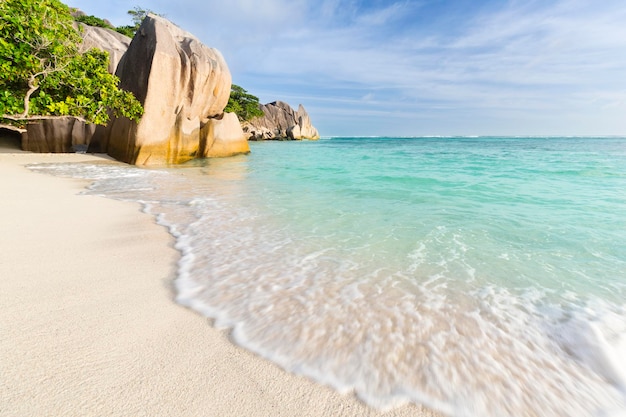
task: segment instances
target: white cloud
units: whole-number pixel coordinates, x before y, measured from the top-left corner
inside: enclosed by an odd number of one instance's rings
[[[403,3],[393,3],[383,8],[372,11],[366,12],[360,15],[355,19],[355,23],[359,25],[372,26],[378,26],[387,24],[402,16],[410,5],[411,4],[405,2]]]
[[[340,130],[350,130],[349,123],[372,118],[372,114],[396,114],[407,118],[406,126],[419,129],[410,119],[423,120],[425,113],[431,117],[428,127],[446,135],[451,120],[458,120],[454,129],[476,128],[478,119],[485,130],[501,129],[556,130],[560,119],[563,134],[598,131],[626,134],[626,116],[613,120],[616,110],[624,110],[626,78],[626,4],[621,0],[592,1],[578,0],[489,2],[466,15],[445,16],[445,22],[456,21],[454,26],[444,25],[433,4],[405,1],[389,2],[378,8],[352,0],[233,0],[229,1],[183,0],[176,3],[162,0],[146,0],[142,6],[162,13],[209,45],[220,49],[228,61],[235,82],[267,101],[278,99],[289,100],[292,105],[312,103],[312,109],[324,109],[319,118],[310,110],[317,128],[339,129],[340,118],[327,116],[334,111],[348,121]],[[110,6],[97,6],[89,0],[71,0],[70,4],[94,7],[101,17],[112,18],[112,14],[133,6],[109,1]],[[379,121],[379,130],[392,128]]]

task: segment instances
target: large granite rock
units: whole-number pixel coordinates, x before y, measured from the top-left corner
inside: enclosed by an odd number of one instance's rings
[[[260,109],[263,111],[264,115],[243,123],[242,127],[249,140],[298,140],[305,139],[314,140],[319,139],[319,133],[312,125],[308,114],[302,105],[299,106],[298,111],[294,111],[287,103],[280,101],[276,101],[265,105],[260,105]]]
[[[63,116],[61,117],[51,117],[34,120],[27,123],[26,128],[26,132],[22,133],[22,141],[21,145],[23,150],[42,153],[68,153],[80,151],[85,151],[95,131],[95,125],[86,123],[81,119],[70,116]]]
[[[224,113],[222,117],[211,118],[203,128],[204,132],[201,136],[203,139],[200,144],[200,156],[205,157],[219,157],[228,154],[246,153],[249,152],[249,148],[246,137],[243,131],[237,115],[233,113]]]
[[[114,74],[120,61],[127,50],[131,42],[131,38],[110,29],[90,26],[80,23],[81,31],[83,42],[82,49],[87,50],[93,48],[103,50],[109,53],[109,64],[108,69],[110,73]]]
[[[250,151],[242,130],[240,141],[235,140],[235,134],[226,141],[208,138],[216,119],[220,119],[229,98],[231,85],[231,75],[224,59],[219,51],[204,45],[192,35],[163,18],[150,14],[143,22],[118,66],[116,74],[121,80],[120,87],[133,93],[144,107],[144,114],[138,124],[126,118],[112,119],[105,129],[99,129],[90,146],[90,151],[104,151],[116,159],[133,164],[170,164],[181,163],[196,157],[202,157],[211,142],[211,156],[227,156]]]

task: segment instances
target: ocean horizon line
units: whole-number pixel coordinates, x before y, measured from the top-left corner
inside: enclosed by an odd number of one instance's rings
[[[354,139],[374,139],[378,138],[382,139],[387,138],[412,139],[429,138],[493,138],[504,139],[527,138],[547,139],[554,138],[599,138],[626,138],[626,134],[622,135],[324,135],[320,136],[320,140],[337,138]]]

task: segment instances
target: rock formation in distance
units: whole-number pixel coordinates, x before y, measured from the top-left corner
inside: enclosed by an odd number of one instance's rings
[[[301,104],[296,112],[287,103],[280,101],[276,101],[271,103],[259,106],[265,115],[243,123],[243,129],[249,140],[300,140],[304,139],[313,140],[319,139],[319,134],[316,128],[312,125],[308,114]]]
[[[133,164],[176,164],[198,157],[209,156],[227,156],[250,152],[247,141],[240,125],[237,132],[230,123],[227,130],[223,127],[232,117],[224,117],[223,111],[229,99],[231,84],[231,75],[226,63],[219,51],[204,45],[192,35],[159,16],[151,15],[145,18],[117,68],[116,74],[120,79],[120,87],[133,93],[144,107],[144,114],[138,124],[124,117],[112,119],[105,128],[98,128],[89,148],[89,152],[106,152],[118,160]]]

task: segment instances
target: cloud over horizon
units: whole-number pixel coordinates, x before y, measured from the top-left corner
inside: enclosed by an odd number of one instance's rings
[[[295,107],[302,102],[323,135],[622,135],[626,133],[626,3],[615,0],[596,3],[587,0],[511,1],[427,0],[381,1],[333,0],[233,0],[229,2],[182,0],[175,4],[161,0],[145,0],[140,6],[164,15],[208,45],[220,49],[229,64],[234,81],[265,102],[281,99]],[[115,0],[103,5],[87,0],[70,0],[67,4],[120,25],[131,22],[125,11],[135,6]]]

